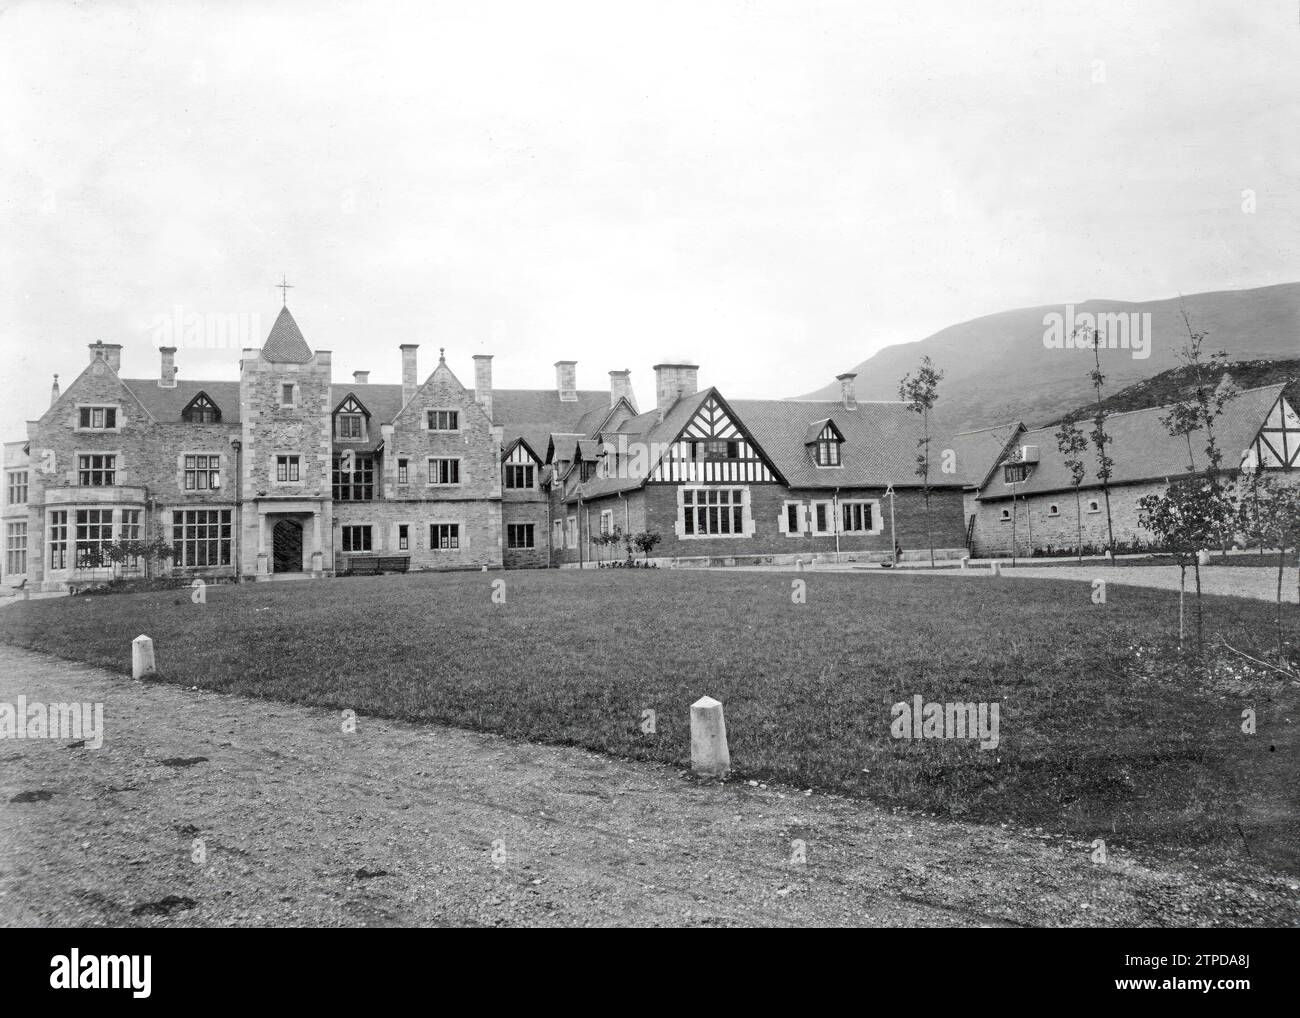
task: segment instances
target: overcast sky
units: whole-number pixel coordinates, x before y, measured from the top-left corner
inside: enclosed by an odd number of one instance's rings
[[[628,368],[642,408],[653,404],[652,364],[687,357],[701,363],[701,381],[734,396],[789,396],[818,387],[885,344],[918,340],[949,324],[1012,307],[1102,297],[1133,300],[1292,281],[1300,277],[1300,14],[1295,0],[1122,2],[614,3],[267,2],[75,4],[44,1],[8,5],[0,17],[0,436],[16,440],[45,408],[52,372],[71,382],[95,339],[124,344],[124,374],[155,375],[160,319],[174,315],[242,315],[265,336],[281,303],[273,284],[288,274],[290,307],[313,348],[333,350],[336,382],[369,368],[372,381],[399,381],[398,343],[419,342],[421,375],[433,368],[441,345],[462,382],[472,386],[472,353],[492,352],[498,387],[549,387],[555,359],[576,359],[581,388],[606,388],[609,369]],[[182,377],[237,378],[238,350],[195,350],[178,343]]]

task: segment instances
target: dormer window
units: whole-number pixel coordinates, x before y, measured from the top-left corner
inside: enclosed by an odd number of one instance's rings
[[[1022,462],[1017,463],[1008,463],[1004,465],[1004,483],[1009,484],[1021,483],[1027,480],[1030,472],[1030,464]]]
[[[839,455],[840,445],[839,441],[831,438],[822,438],[817,445],[817,463],[821,466],[840,466],[840,459]]]
[[[221,412],[205,393],[199,393],[190,402],[182,412],[182,420],[187,423],[204,424],[220,423],[221,419]]]
[[[342,441],[364,441],[367,436],[367,414],[363,406],[353,396],[349,396],[338,408],[335,413],[335,438]]]
[[[838,467],[842,465],[840,446],[845,439],[833,421],[827,420],[823,422],[816,422],[809,427],[804,443],[811,447],[814,461],[818,467]]]

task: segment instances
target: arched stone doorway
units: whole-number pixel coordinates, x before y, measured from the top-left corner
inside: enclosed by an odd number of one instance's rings
[[[297,520],[283,519],[275,523],[272,536],[273,552],[273,573],[301,572],[303,568],[303,527]]]

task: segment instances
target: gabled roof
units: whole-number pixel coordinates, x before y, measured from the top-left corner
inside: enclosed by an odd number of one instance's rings
[[[816,443],[828,425],[841,442],[845,438],[831,418],[823,418],[809,424],[806,430],[804,440],[805,446]]]
[[[1168,405],[1108,415],[1105,420],[1108,454],[1114,461],[1110,485],[1174,479],[1188,474],[1188,439],[1171,436],[1159,419],[1170,411]],[[1214,423],[1215,440],[1223,455],[1222,468],[1236,470],[1242,451],[1249,448],[1284,389],[1285,382],[1240,392],[1224,404],[1221,416]],[[1057,449],[1054,426],[1025,431],[1019,439],[1019,445],[1037,446],[1040,458],[1026,481],[1015,485],[1016,496],[1072,490],[1072,481],[1062,453]],[[983,501],[1010,497],[1011,489],[998,474],[986,478],[979,496]],[[1081,455],[1087,474],[1081,488],[1100,488],[1096,475],[1096,452],[1091,442]],[[1191,433],[1191,444],[1198,471],[1206,467],[1204,430]],[[1078,429],[1086,435],[1092,430],[1091,419],[1080,420]]]
[[[508,457],[517,445],[522,443],[532,457],[540,463],[545,463],[546,453],[551,436],[544,431],[532,429],[525,430],[504,428],[501,456],[503,460]]]
[[[984,485],[1024,426],[1021,422],[1017,421],[972,431],[961,432],[952,436],[952,447],[957,455],[957,467],[967,484],[979,488]]]
[[[160,387],[157,378],[144,379],[122,379],[123,383],[159,423],[176,423],[182,421],[182,412],[200,392],[205,393],[221,412],[221,425],[240,423],[240,385],[239,381],[185,380],[178,379],[173,387]]]
[[[850,411],[837,401],[753,400],[738,399],[729,401],[740,421],[792,487],[836,488],[847,487],[921,486],[921,479],[915,472],[923,430],[922,418],[901,402],[860,402]],[[843,436],[839,467],[816,467],[804,441],[814,425],[824,427],[828,419]],[[931,424],[930,487],[946,487],[966,483],[961,473],[951,475],[940,472],[942,450],[951,447],[951,435]]]
[[[286,305],[281,311],[272,327],[261,352],[263,358],[269,361],[280,363],[305,363],[311,360],[313,354]]]

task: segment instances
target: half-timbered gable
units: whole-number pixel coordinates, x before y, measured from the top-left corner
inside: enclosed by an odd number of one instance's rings
[[[648,480],[652,483],[744,484],[777,482],[776,473],[759,448],[718,393],[710,389],[680,432],[671,442],[650,473]]]
[[[1263,426],[1251,447],[1255,464],[1265,469],[1278,469],[1289,470],[1300,466],[1300,417],[1287,401],[1284,395],[1279,395],[1276,402],[1270,410]]]

